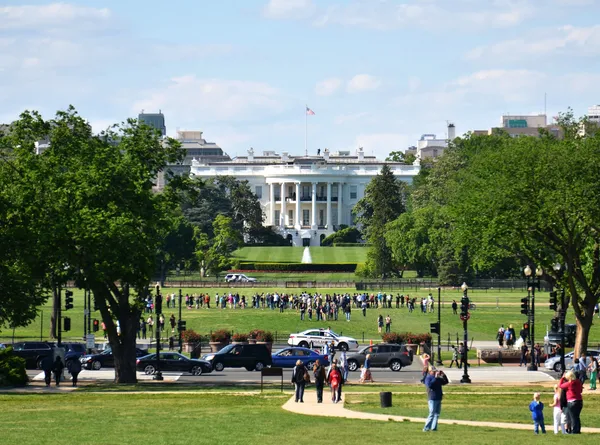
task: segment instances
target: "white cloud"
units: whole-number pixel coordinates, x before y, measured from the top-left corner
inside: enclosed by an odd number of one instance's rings
[[[198,78],[192,74],[171,79],[169,84],[162,88],[150,91],[134,103],[131,112],[138,112],[142,109],[150,111],[160,109],[181,125],[195,125],[199,122],[246,119],[261,115],[276,113],[282,110],[283,104],[282,94],[279,90],[265,83],[247,81]]]
[[[317,83],[315,87],[315,93],[320,96],[328,96],[336,92],[340,87],[343,81],[339,78],[328,78]]]
[[[372,114],[368,112],[360,112],[358,113],[352,113],[340,115],[334,118],[334,124],[341,125],[350,122],[360,121],[363,122]]]
[[[273,19],[304,19],[310,17],[316,9],[316,7],[312,0],[270,0],[263,10],[263,15],[268,18]]]
[[[364,91],[375,90],[381,86],[381,80],[376,77],[366,74],[360,74],[355,76],[348,81],[346,89],[350,93],[355,93]]]
[[[0,30],[34,30],[72,26],[82,27],[100,23],[109,23],[111,16],[110,10],[106,8],[101,9],[84,6],[80,6],[64,3],[53,3],[48,5],[36,6],[31,5],[17,6],[6,6],[0,7]]]

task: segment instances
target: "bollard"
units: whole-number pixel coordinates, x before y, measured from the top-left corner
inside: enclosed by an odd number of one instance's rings
[[[392,407],[392,392],[380,392],[380,404],[381,408],[387,408]]]

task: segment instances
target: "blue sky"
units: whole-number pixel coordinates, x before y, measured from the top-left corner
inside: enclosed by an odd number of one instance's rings
[[[165,112],[168,133],[173,136],[177,129],[202,130],[207,139],[218,143],[231,155],[246,154],[246,149],[286,151],[297,155],[304,151],[305,103],[317,114],[308,118],[308,151],[327,147],[333,150],[354,150],[359,146],[378,156],[413,145],[422,133],[445,135],[446,120],[454,121],[458,133],[497,126],[502,113],[526,114],[543,112],[545,92],[549,117],[572,106],[577,115],[586,114],[588,106],[600,103],[600,0],[224,0],[219,1],[83,0],[60,3],[0,0],[0,122],[9,122],[25,109],[38,109],[47,117],[72,103],[97,130],[136,115],[140,110]]]

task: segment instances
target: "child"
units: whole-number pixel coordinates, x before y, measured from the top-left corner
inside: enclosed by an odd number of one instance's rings
[[[370,369],[366,368],[363,366],[361,366],[361,373],[359,381],[359,383],[364,383],[369,382],[374,383]]]
[[[554,433],[558,435],[559,427],[564,435],[565,433],[565,426],[562,420],[563,412],[561,406],[561,390],[559,386],[555,384],[554,388],[553,409]]]
[[[533,401],[530,403],[529,408],[532,413],[532,417],[534,424],[534,433],[539,435],[539,430],[541,426],[542,434],[546,433],[545,429],[543,411],[544,406],[540,399],[540,393],[535,393],[533,397]]]

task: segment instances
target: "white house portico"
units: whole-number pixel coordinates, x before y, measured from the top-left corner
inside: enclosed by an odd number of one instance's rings
[[[358,149],[357,156],[350,156],[348,152],[341,152],[330,155],[327,149],[323,155],[290,157],[287,153],[264,152],[263,156],[255,156],[252,148],[246,157],[238,157],[226,162],[206,162],[192,161],[191,174],[204,179],[217,176],[232,176],[240,180],[247,180],[253,192],[257,195],[266,216],[265,225],[274,227],[295,246],[318,246],[325,237],[333,233],[341,225],[353,225],[352,207],[364,196],[365,188],[371,178],[377,175],[385,162],[370,156],[364,156],[362,149]],[[418,174],[420,166],[397,163],[388,163],[394,173],[399,179],[411,183],[413,177]]]

